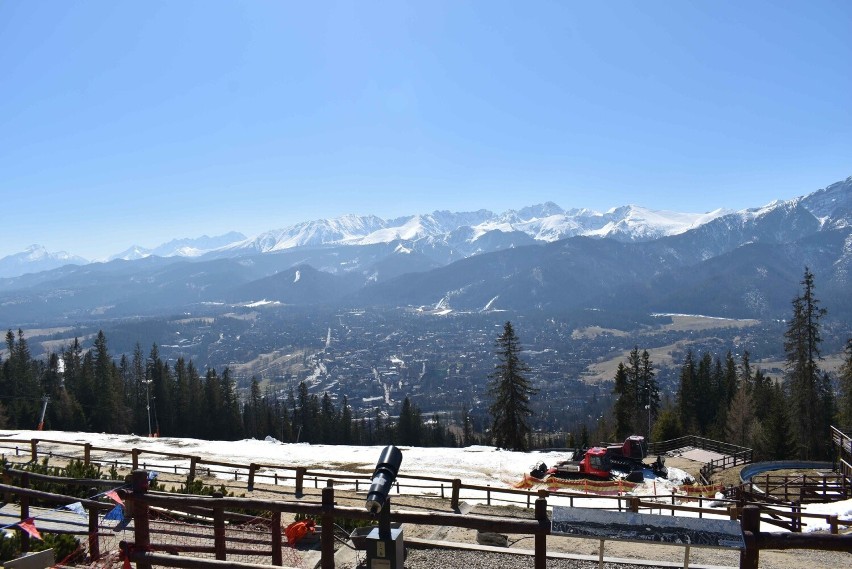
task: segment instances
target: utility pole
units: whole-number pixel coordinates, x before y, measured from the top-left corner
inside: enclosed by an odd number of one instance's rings
[[[154,436],[153,435],[151,420],[151,416],[150,393],[150,384],[152,380],[145,380],[146,388],[146,405],[148,422],[149,432],[149,438]]]
[[[42,399],[43,404],[42,408],[39,422],[37,428],[38,432],[43,430],[47,406],[50,399],[46,394]]]

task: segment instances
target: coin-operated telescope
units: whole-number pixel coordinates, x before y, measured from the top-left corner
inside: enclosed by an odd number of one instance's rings
[[[402,460],[402,453],[397,447],[390,445],[383,449],[376,466],[365,504],[365,508],[374,515],[379,515],[379,526],[369,533],[366,540],[368,569],[403,569],[404,559],[404,546],[402,528],[391,529],[390,520],[390,502],[389,495],[399,470]]]

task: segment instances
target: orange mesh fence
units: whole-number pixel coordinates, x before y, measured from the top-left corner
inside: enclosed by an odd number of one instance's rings
[[[620,479],[608,481],[576,480],[569,480],[550,477],[545,481],[534,477],[526,473],[522,480],[513,485],[515,489],[529,489],[537,487],[545,487],[551,490],[571,490],[600,495],[617,495],[632,492],[639,484]],[[684,485],[675,487],[676,494],[684,494],[689,498],[712,497],[724,488],[720,485],[709,485],[705,486],[693,485]]]

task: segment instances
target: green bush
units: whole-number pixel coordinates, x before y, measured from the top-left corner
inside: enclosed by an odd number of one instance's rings
[[[80,541],[76,537],[66,534],[42,534],[43,540],[30,539],[30,552],[36,552],[48,549],[53,549],[56,562],[63,562],[70,563],[82,560],[85,554],[80,547]],[[0,563],[22,556],[20,531],[5,533],[5,539],[0,531]]]

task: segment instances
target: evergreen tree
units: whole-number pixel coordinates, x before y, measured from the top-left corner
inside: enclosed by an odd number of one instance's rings
[[[136,342],[134,349],[131,364],[131,369],[133,389],[133,395],[131,403],[134,412],[135,420],[134,431],[140,433],[150,433],[147,422],[147,410],[150,386],[146,382],[146,368],[145,357],[140,343]]]
[[[636,433],[646,433],[647,438],[651,438],[651,426],[654,420],[658,415],[660,407],[660,400],[659,387],[653,369],[653,364],[650,358],[647,350],[643,350],[641,357],[640,371],[639,373],[637,395],[639,397],[638,406],[644,411],[640,413],[642,417],[639,423],[645,425],[645,417],[647,417],[647,428],[637,428]]]
[[[10,329],[7,333],[6,338],[7,349],[9,353],[8,358],[2,365],[2,376],[3,380],[0,385],[3,389],[2,394],[7,397],[7,412],[10,423],[14,426],[25,426],[29,428],[35,428],[38,422],[39,405],[35,396],[41,396],[34,363],[26,340],[23,331],[19,329],[16,336]]]
[[[204,391],[205,409],[212,421],[208,421],[207,436],[213,439],[225,439],[225,431],[223,417],[225,410],[222,395],[221,381],[216,371],[212,368],[208,368],[204,381]]]
[[[461,446],[469,446],[477,443],[476,442],[474,420],[471,414],[472,409],[468,401],[462,404],[460,413],[461,417],[462,433],[460,442]]]
[[[490,391],[493,401],[490,410],[492,418],[492,436],[496,446],[513,450],[527,450],[531,431],[529,420],[532,414],[529,402],[530,396],[536,393],[524,374],[530,370],[520,358],[521,346],[510,321],[506,322],[503,331],[496,342],[498,362],[491,376]]]
[[[675,439],[684,435],[684,433],[678,410],[673,406],[666,406],[661,411],[656,421],[653,426],[653,439],[656,441],[663,441]]]
[[[221,398],[223,409],[223,424],[225,432],[224,440],[237,440],[243,438],[244,434],[244,428],[240,411],[239,401],[236,392],[236,386],[234,381],[231,377],[230,368],[225,366],[220,383],[221,394]]]
[[[338,435],[338,422],[339,418],[336,409],[328,392],[324,392],[321,400],[319,417],[320,427],[320,441],[326,444],[336,444]]]
[[[820,330],[820,320],[826,313],[825,309],[820,307],[814,293],[814,276],[807,267],[802,281],[802,293],[792,301],[793,313],[785,333],[784,347],[786,354],[786,385],[790,395],[792,428],[796,439],[798,457],[805,459],[825,458],[828,451],[826,445],[832,414],[831,389],[826,377],[819,368],[821,335]]]
[[[94,429],[98,431],[117,433],[127,432],[128,426],[128,416],[123,401],[123,387],[120,381],[117,368],[108,351],[106,339],[103,331],[99,331],[94,343],[94,372],[93,385],[96,405],[90,421]]]
[[[634,402],[629,399],[631,395],[628,383],[628,376],[626,368],[623,362],[619,362],[614,379],[614,387],[613,392],[616,396],[613,412],[615,423],[615,430],[613,438],[616,440],[623,440],[633,432],[633,423],[632,412],[634,408]]]
[[[406,396],[401,405],[398,427],[398,442],[403,445],[418,446],[422,445],[423,426],[422,421],[421,412],[419,408],[411,402],[410,398]]]
[[[753,387],[753,370],[750,361],[750,354],[747,350],[742,354],[739,370],[739,377],[738,375],[739,386],[744,386],[750,394]]]
[[[339,444],[350,445],[355,443],[354,432],[355,421],[353,417],[351,408],[348,402],[348,398],[344,395],[341,403],[340,436]]]
[[[206,429],[205,420],[207,413],[203,406],[204,402],[204,397],[202,381],[198,370],[191,359],[186,370],[188,389],[188,406],[184,413],[185,417],[184,423],[190,436],[201,437]]]
[[[677,406],[679,422],[683,430],[687,432],[695,433],[699,431],[699,425],[697,420],[699,400],[696,368],[692,351],[688,350],[681,368],[677,398]]]
[[[263,439],[266,435],[262,426],[263,421],[264,407],[260,388],[260,384],[257,378],[253,376],[251,380],[249,395],[244,407],[243,420],[247,435],[254,438]]]
[[[769,404],[769,411],[764,422],[764,430],[766,445],[766,454],[764,459],[781,460],[792,458],[795,450],[793,430],[788,411],[788,401],[780,385],[773,382]]]

